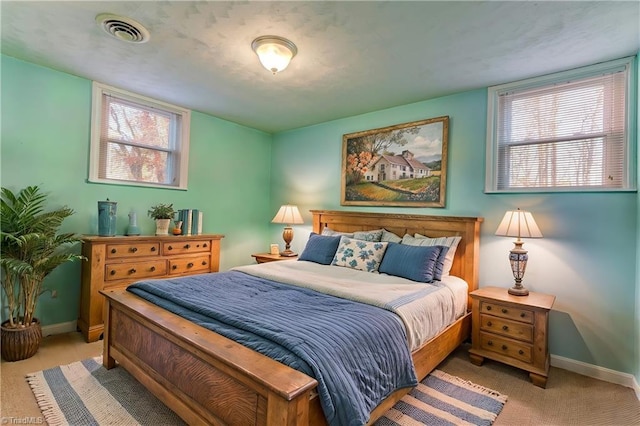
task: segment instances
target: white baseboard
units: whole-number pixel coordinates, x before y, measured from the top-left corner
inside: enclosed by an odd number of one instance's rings
[[[62,334],[71,332],[75,332],[77,329],[77,321],[69,321],[69,322],[54,324],[42,327],[42,331],[43,337],[58,334]]]
[[[634,390],[636,396],[640,401],[640,385],[633,374],[624,373],[606,368],[567,358],[551,354],[551,366],[560,368],[590,377],[616,384],[628,387]]]

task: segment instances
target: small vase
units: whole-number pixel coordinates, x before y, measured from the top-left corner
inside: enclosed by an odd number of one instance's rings
[[[98,201],[98,236],[116,236],[116,224],[117,206],[117,202],[113,202],[108,200],[106,201]]]
[[[181,235],[182,233],[182,221],[176,221],[173,229],[172,232],[175,235]]]
[[[171,219],[156,219],[156,231],[155,235],[166,235],[170,234],[168,232]]]

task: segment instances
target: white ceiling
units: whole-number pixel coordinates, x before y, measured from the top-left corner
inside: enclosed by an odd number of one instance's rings
[[[346,2],[305,2],[85,1],[2,1],[0,5],[3,54],[111,85],[265,131],[276,132],[409,103],[632,55],[640,50],[640,1],[582,1],[509,1],[388,2],[368,1]],[[262,67],[250,46],[253,39],[261,35],[280,35],[293,41],[300,51],[287,69],[275,76]],[[144,44],[128,44],[110,37],[95,24],[95,15],[106,12],[123,15],[141,22],[151,33],[151,40]]]

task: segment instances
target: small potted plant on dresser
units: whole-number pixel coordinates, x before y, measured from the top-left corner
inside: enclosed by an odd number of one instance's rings
[[[151,207],[148,211],[148,215],[156,221],[156,230],[155,235],[168,235],[169,228],[170,222],[173,218],[176,212],[173,208],[173,204],[159,204]]]
[[[42,193],[38,186],[29,186],[15,194],[7,188],[1,188],[1,216],[0,233],[1,237],[0,262],[2,273],[2,285],[7,311],[6,321],[1,324],[1,355],[7,361],[17,361],[29,358],[37,353],[42,337],[40,321],[34,317],[39,296],[43,293],[43,280],[61,264],[78,259],[84,259],[81,255],[72,253],[73,245],[82,240],[75,234],[58,232],[63,220],[75,213],[71,208],[63,207],[52,211],[44,212],[47,195]]]

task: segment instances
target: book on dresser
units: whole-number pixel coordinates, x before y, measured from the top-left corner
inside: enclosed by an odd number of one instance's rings
[[[80,312],[78,320],[78,327],[87,342],[97,341],[103,333],[103,296],[98,292],[107,289],[123,288],[136,281],[153,278],[164,278],[219,271],[220,241],[225,236],[217,234],[204,234],[191,236],[126,236],[104,237],[83,235],[82,254],[88,259],[82,262],[80,305]]]
[[[197,209],[179,209],[178,212],[178,216],[177,220],[182,221],[182,235],[201,235],[203,227],[203,212]]]

